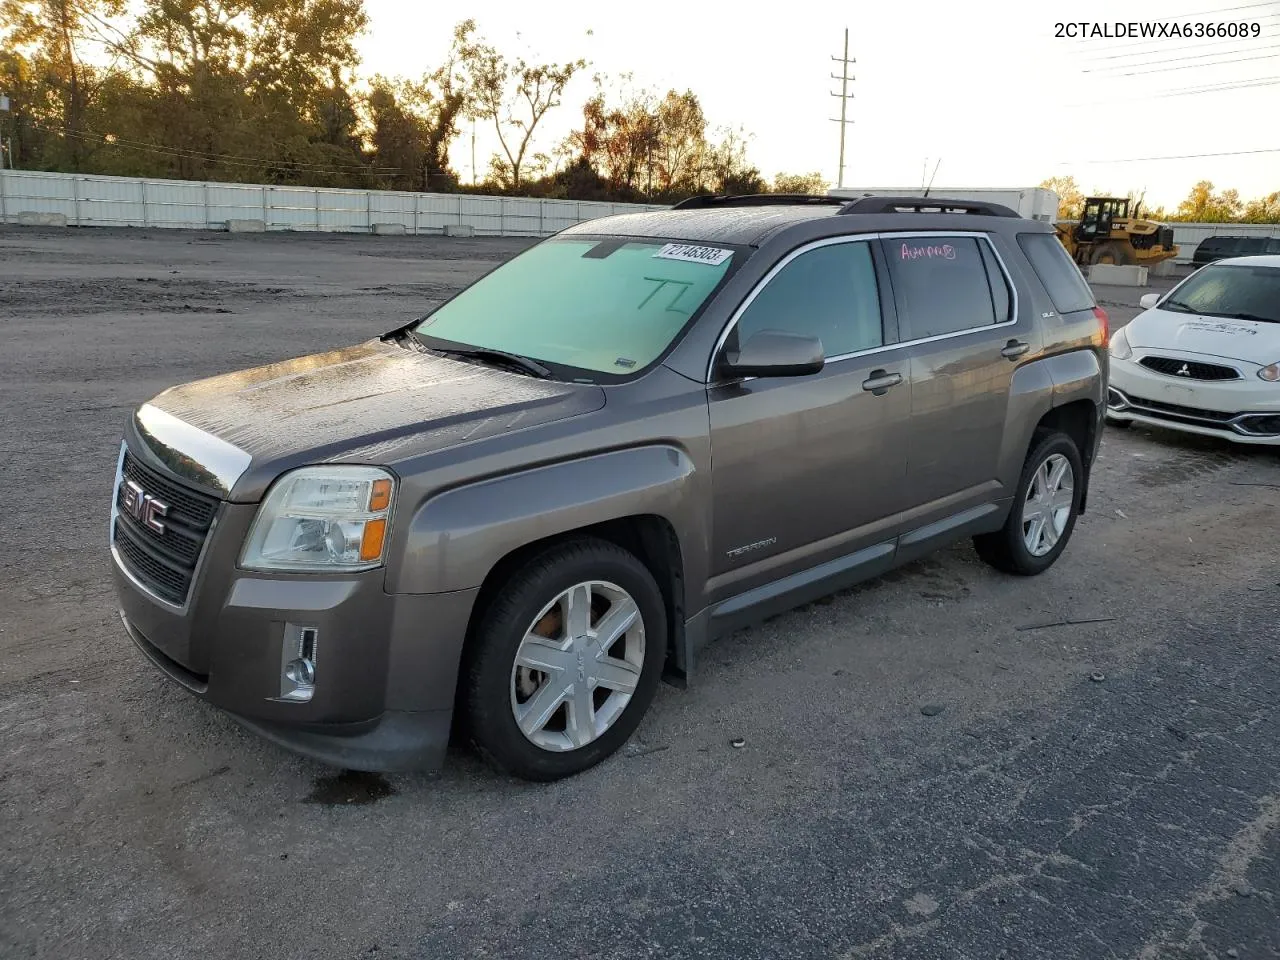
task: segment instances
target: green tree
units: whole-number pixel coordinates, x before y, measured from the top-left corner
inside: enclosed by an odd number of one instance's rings
[[[1245,207],[1242,219],[1246,222],[1255,223],[1280,223],[1280,192],[1274,192],[1262,197],[1248,202]]]
[[[1226,190],[1219,194],[1214,193],[1214,185],[1211,181],[1201,180],[1193,187],[1188,196],[1178,207],[1177,219],[1184,221],[1209,223],[1238,221],[1244,212],[1244,206],[1238,195],[1238,191],[1232,189]]]
[[[499,182],[510,190],[518,190],[524,178],[532,172],[533,154],[531,148],[537,128],[549,111],[560,105],[565,88],[573,77],[588,65],[582,59],[562,64],[530,64],[522,58],[511,61],[484,40],[469,40],[460,47],[460,57],[469,74],[472,111],[476,117],[493,122],[502,152],[493,156],[491,167]],[[466,21],[462,26],[474,30],[474,21]]]
[[[772,188],[773,193],[825,195],[830,185],[819,171],[805,174],[793,174],[779,173],[775,176]]]
[[[449,164],[449,150],[458,133],[458,123],[468,106],[469,87],[459,70],[462,52],[474,30],[474,22],[466,21],[456,26],[452,45],[446,63],[416,82],[374,76],[366,101],[371,129],[370,136],[375,158],[385,182],[390,174],[394,186],[404,189],[441,192],[456,189],[459,180]]]
[[[17,103],[15,122],[31,136],[39,130],[43,165],[82,170],[101,142],[90,133],[98,96],[104,84],[118,72],[115,63],[95,64],[89,55],[102,49],[101,35],[111,19],[124,13],[124,0],[0,0],[0,36],[5,52],[4,70],[13,86],[10,94]]]
[[[356,112],[348,90],[357,60],[354,41],[367,22],[361,0],[144,0],[135,29],[123,46],[147,81],[149,91],[142,108],[142,131],[122,145],[150,155],[172,176],[329,184],[345,182],[361,161]]]
[[[1053,190],[1060,197],[1058,220],[1078,220],[1082,214],[1085,196],[1072,175],[1051,177],[1044,180],[1038,185],[1042,188]]]
[[[749,163],[747,156],[747,144],[750,136],[740,128],[724,128],[720,131],[721,139],[709,149],[704,182],[704,186],[713,193],[732,195],[754,194],[764,192],[766,185],[758,169]]]
[[[670,89],[653,111],[653,139],[657,162],[652,165],[657,192],[664,195],[676,193],[695,193],[699,187],[708,149],[706,137],[707,122],[699,100],[690,89],[680,93]]]

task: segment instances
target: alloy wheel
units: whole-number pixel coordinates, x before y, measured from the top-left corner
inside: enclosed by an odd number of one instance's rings
[[[613,583],[589,580],[570,587],[545,606],[528,627],[518,647],[512,668],[510,690],[511,707],[517,724],[527,740],[548,751],[570,751],[586,746],[604,734],[624,712],[640,680],[645,656],[645,629],[639,607],[630,594]]]
[[[1070,462],[1064,455],[1054,453],[1044,460],[1033,474],[1022,510],[1023,539],[1028,551],[1035,557],[1044,556],[1055,548],[1068,524],[1074,504],[1074,473]]]

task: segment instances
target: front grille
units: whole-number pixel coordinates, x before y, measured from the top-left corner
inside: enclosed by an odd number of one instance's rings
[[[1141,359],[1141,365],[1164,375],[1173,376],[1183,379],[1191,379],[1207,381],[1223,381],[1240,379],[1240,373],[1235,369],[1228,366],[1157,356],[1146,356]]]
[[[1239,414],[1233,413],[1226,413],[1167,403],[1134,396],[1129,396],[1131,407],[1156,416],[1162,416],[1167,419],[1197,422],[1207,422],[1226,424]]]
[[[162,519],[164,532],[157,531],[121,511],[117,516],[112,532],[113,542],[125,566],[145,587],[164,599],[180,605],[187,599],[196,567],[219,505],[219,501],[160,474],[143,464],[126,451],[122,468],[122,478],[135,482],[149,495],[167,505],[169,509]],[[120,505],[120,489],[115,492],[117,510]]]

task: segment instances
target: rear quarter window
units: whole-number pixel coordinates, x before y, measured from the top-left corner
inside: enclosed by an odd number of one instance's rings
[[[1078,268],[1055,234],[1018,234],[1018,242],[1058,313],[1065,314],[1092,309],[1095,305],[1093,294]]]

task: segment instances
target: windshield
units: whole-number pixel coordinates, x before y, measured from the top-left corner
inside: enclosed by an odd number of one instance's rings
[[[481,279],[421,321],[414,330],[428,346],[457,346],[502,351],[540,361],[555,370],[557,365],[595,373],[625,376],[642,370],[659,358],[726,276],[736,256],[733,250],[724,247],[617,238],[568,238],[550,240],[534,246]]]
[[[1202,269],[1174,291],[1159,307],[1166,310],[1280,323],[1280,268],[1264,266],[1234,265],[1212,265]]]

